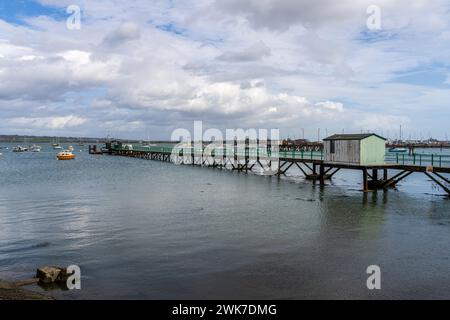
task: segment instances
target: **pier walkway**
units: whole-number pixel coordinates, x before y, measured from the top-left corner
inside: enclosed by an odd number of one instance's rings
[[[321,185],[325,185],[325,180],[330,179],[341,169],[358,170],[362,172],[363,191],[373,191],[377,189],[386,189],[394,186],[413,173],[423,173],[450,196],[450,180],[445,174],[450,174],[450,155],[422,154],[418,153],[413,155],[394,153],[386,153],[384,164],[370,165],[325,162],[323,151],[315,151],[277,150],[272,150],[271,146],[258,147],[249,145],[240,145],[235,142],[231,147],[220,144],[213,147],[195,147],[149,146],[125,144],[116,142],[106,143],[106,147],[102,149],[104,153],[116,155],[171,162],[176,164],[193,165],[227,169],[245,172],[256,172],[268,175],[286,175],[291,168],[297,168],[308,180],[319,180]]]

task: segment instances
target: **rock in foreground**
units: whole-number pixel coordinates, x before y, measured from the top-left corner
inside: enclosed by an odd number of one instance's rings
[[[58,282],[66,282],[69,275],[68,276],[66,268],[59,267],[55,266],[44,266],[46,267],[39,268],[37,269],[36,278],[38,278],[40,283],[47,284]]]

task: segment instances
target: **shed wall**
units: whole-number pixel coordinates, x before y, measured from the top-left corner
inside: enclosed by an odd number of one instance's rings
[[[325,161],[330,162],[342,163],[359,164],[360,160],[360,140],[334,140],[335,146],[335,151],[333,155],[330,151],[331,147],[331,141],[326,139],[324,146],[325,157]]]
[[[375,136],[372,136],[365,139],[361,140],[361,165],[373,165],[384,164],[385,162],[386,145],[386,141]]]

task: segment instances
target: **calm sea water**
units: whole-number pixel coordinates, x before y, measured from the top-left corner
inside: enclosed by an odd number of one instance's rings
[[[73,161],[56,161],[54,150],[46,145],[41,153],[10,153],[12,145],[2,144],[9,147],[0,158],[0,278],[9,280],[31,278],[38,266],[78,264],[82,272],[82,289],[70,291],[53,290],[48,293],[58,298],[79,299],[117,298],[132,299],[189,299],[238,298],[255,299],[374,298],[450,298],[450,201],[422,174],[412,174],[395,190],[366,194],[361,193],[361,178],[358,172],[342,171],[323,189],[298,177],[281,178],[246,175],[241,173],[120,157],[87,155],[87,150],[76,150],[77,159]],[[380,265],[382,273],[381,290],[369,291],[366,286],[366,268],[370,265]],[[44,291],[39,286],[31,286],[33,290]]]

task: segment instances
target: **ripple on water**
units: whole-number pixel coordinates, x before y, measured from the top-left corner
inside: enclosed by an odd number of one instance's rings
[[[82,152],[74,162],[62,163],[55,161],[53,151],[36,156],[29,154],[17,157],[9,152],[0,162],[0,255],[0,277],[29,278],[38,266],[79,264],[82,268],[83,290],[76,292],[55,292],[56,296],[74,298],[274,298],[371,298],[364,288],[367,265],[378,264],[383,268],[386,279],[380,298],[449,298],[450,281],[448,251],[450,240],[450,214],[447,200],[440,197],[422,177],[412,175],[396,190],[367,194],[360,192],[360,174],[341,172],[323,189],[309,181],[296,177],[281,179],[265,176],[234,174],[229,172],[134,159],[108,156],[92,157]],[[412,284],[425,290],[412,289]]]

